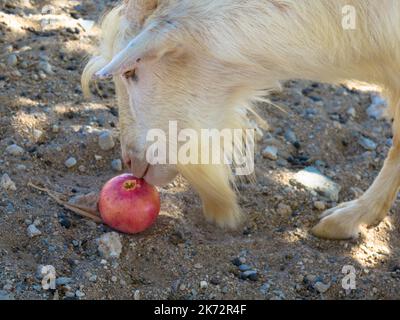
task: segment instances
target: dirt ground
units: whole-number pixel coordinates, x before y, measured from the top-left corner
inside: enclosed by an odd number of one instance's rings
[[[271,124],[257,148],[256,161],[256,184],[239,184],[240,203],[248,218],[242,228],[235,232],[222,231],[203,220],[199,198],[181,177],[164,188],[160,188],[162,209],[157,225],[137,236],[121,235],[122,253],[118,259],[105,259],[99,254],[97,239],[111,229],[82,218],[58,205],[46,195],[27,186],[30,181],[69,196],[98,191],[105,182],[119,173],[112,169],[111,161],[120,158],[118,134],[118,113],[113,97],[113,87],[108,84],[100,84],[100,92],[93,101],[84,101],[80,86],[80,75],[86,58],[95,44],[98,28],[84,29],[78,19],[95,20],[117,1],[98,0],[66,1],[18,0],[0,0],[0,177],[7,174],[16,185],[16,190],[0,189],[0,298],[11,299],[398,299],[400,295],[400,265],[399,202],[395,204],[389,216],[376,228],[364,230],[357,241],[326,241],[315,238],[308,231],[318,220],[320,206],[332,207],[336,205],[292,182],[293,175],[307,166],[314,166],[341,186],[339,202],[350,200],[368,188],[379,171],[389,148],[391,135],[390,126],[386,121],[373,119],[366,112],[375,93],[369,88],[353,88],[297,81],[287,83],[281,92],[272,95],[272,101],[283,108],[287,113],[268,104],[260,105],[259,112]],[[43,290],[37,271],[40,265],[54,265],[59,280],[55,290]],[[98,144],[98,134],[104,130],[111,131],[117,144],[111,151],[102,151]],[[356,288],[345,290],[342,285],[346,275],[342,272],[344,266],[354,266]],[[245,264],[258,273],[252,279],[242,280],[237,264]],[[278,161],[265,159],[260,152],[271,144],[278,148]],[[358,142],[361,135],[377,143],[375,148],[365,149]],[[7,147],[14,144],[23,148],[22,154],[12,155],[6,152]],[[297,138],[295,144],[287,141],[287,128],[294,132]],[[34,224],[41,235],[30,237],[27,228]],[[65,166],[65,161],[73,156],[78,163],[70,169]]]

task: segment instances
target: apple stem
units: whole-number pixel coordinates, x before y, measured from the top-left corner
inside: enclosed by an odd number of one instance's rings
[[[33,184],[34,183],[28,182],[28,186],[40,191],[47,193],[47,195],[57,202],[58,204],[63,206],[73,212],[79,215],[90,219],[97,223],[102,223],[102,219],[96,214],[93,212],[89,212],[85,209],[68,203],[68,202],[61,200],[59,196],[54,192],[53,192],[46,188],[42,188]]]

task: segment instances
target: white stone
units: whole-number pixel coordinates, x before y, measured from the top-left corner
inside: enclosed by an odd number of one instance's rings
[[[333,202],[337,202],[339,198],[339,193],[341,189],[341,186],[337,184],[327,177],[322,174],[319,170],[314,167],[308,167],[298,172],[294,177],[294,180],[304,186],[307,190],[315,192],[328,199]]]
[[[78,298],[82,298],[86,295],[85,294],[83,291],[79,290],[78,289],[75,293],[75,296]]]
[[[278,151],[277,147],[273,146],[267,146],[263,151],[262,153],[263,157],[271,160],[275,161],[279,158],[278,157],[277,155]]]
[[[73,157],[72,157],[68,159],[67,159],[65,163],[65,165],[67,168],[71,168],[75,166],[77,164],[77,160]]]
[[[15,184],[11,179],[8,174],[4,174],[1,179],[0,182],[0,187],[5,190],[10,191],[16,191],[17,189]]]
[[[200,288],[203,289],[207,289],[208,287],[208,282],[206,281],[201,281],[200,284]]]
[[[28,226],[27,231],[29,237],[32,238],[38,236],[42,234],[41,231],[37,228],[35,224],[32,224]]]
[[[52,126],[52,132],[55,133],[59,133],[60,129],[59,125],[56,124]]]
[[[39,71],[39,75],[40,79],[44,80],[48,78],[47,77],[46,75],[43,71]]]
[[[50,265],[45,265],[47,266],[40,266],[38,271],[42,280],[41,282],[43,290],[48,290],[50,289],[55,290],[56,288],[56,271],[54,266]]]
[[[19,156],[23,155],[25,151],[24,150],[23,148],[15,144],[11,145],[6,148],[6,153],[7,153],[13,156]]]
[[[110,233],[103,234],[98,240],[98,250],[101,255],[102,256],[107,259],[114,258],[119,258],[120,255],[122,251],[122,245],[119,234],[115,232],[108,232]]]
[[[103,131],[99,136],[98,142],[100,147],[103,151],[108,151],[114,148],[115,144],[112,134],[108,131]]]
[[[357,114],[356,109],[353,107],[352,107],[347,110],[347,114],[351,117],[355,118]]]
[[[386,118],[387,112],[387,102],[379,96],[378,95],[374,95],[373,97],[372,95],[372,104],[368,107],[367,112],[368,116],[377,120],[381,120]]]
[[[38,129],[34,129],[33,132],[33,136],[34,142],[37,142],[35,143],[42,141],[43,137],[44,139],[44,135],[43,131],[42,131]]]

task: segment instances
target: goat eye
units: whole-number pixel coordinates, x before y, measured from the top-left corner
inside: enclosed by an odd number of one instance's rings
[[[138,77],[137,77],[135,69],[128,71],[124,73],[124,77],[128,80],[130,79],[134,81],[135,82],[139,81],[138,80]]]

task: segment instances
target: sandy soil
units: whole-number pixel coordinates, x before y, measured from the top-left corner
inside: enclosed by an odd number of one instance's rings
[[[235,232],[226,232],[206,223],[202,216],[199,198],[181,177],[161,190],[162,204],[161,216],[154,227],[142,234],[134,236],[120,235],[124,250],[118,259],[105,259],[99,255],[96,240],[110,229],[82,218],[62,208],[46,195],[27,187],[29,180],[69,196],[96,191],[110,178],[118,173],[111,168],[111,161],[120,157],[117,112],[111,84],[100,84],[100,93],[93,102],[83,100],[79,82],[85,58],[93,47],[99,29],[84,30],[76,19],[97,20],[101,13],[116,1],[41,1],[17,1],[1,0],[0,5],[0,176],[7,173],[16,185],[16,191],[0,190],[0,297],[20,299],[376,299],[398,299],[400,290],[400,262],[399,205],[397,201],[389,217],[376,228],[363,231],[360,239],[351,241],[326,241],[315,238],[309,232],[321,212],[315,208],[315,201],[323,201],[327,208],[336,205],[292,183],[293,175],[308,165],[318,166],[321,171],[341,186],[340,202],[352,199],[371,184],[381,167],[388,150],[388,140],[391,136],[390,126],[387,122],[370,118],[366,112],[373,93],[344,87],[296,81],[285,84],[283,91],[272,95],[272,101],[285,109],[288,114],[270,105],[260,105],[260,113],[272,125],[257,148],[256,167],[257,183],[239,185],[240,203],[248,218],[243,228]],[[36,271],[40,265],[53,265],[60,280],[55,290],[44,291]],[[98,133],[110,129],[117,144],[112,151],[102,151],[97,142]],[[343,269],[348,264],[356,269],[356,289],[347,291],[342,287]],[[258,272],[254,280],[241,280],[236,258]],[[261,152],[267,145],[277,145],[279,161],[263,159]],[[374,151],[367,151],[357,143],[360,135],[370,138],[378,145]],[[25,149],[23,155],[13,156],[4,151],[14,143]],[[284,134],[288,127],[296,134],[299,146],[286,141]],[[42,234],[30,239],[26,228],[34,223]],[[53,5],[53,16],[41,14],[46,3]],[[69,169],[64,164],[69,157],[76,157],[77,165]],[[44,61],[51,65],[54,73],[41,71]],[[44,18],[52,20],[50,26],[42,23]],[[14,53],[18,62],[11,61]]]

